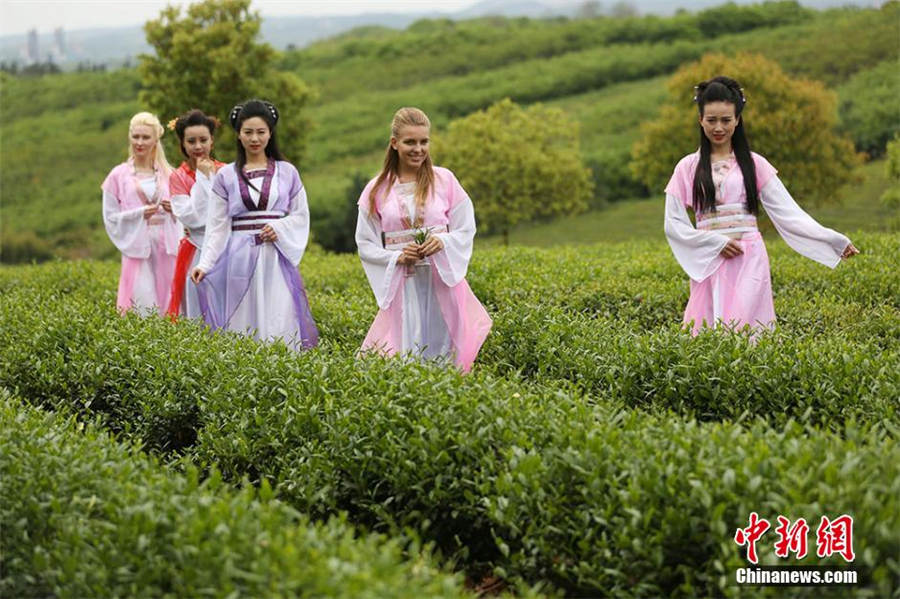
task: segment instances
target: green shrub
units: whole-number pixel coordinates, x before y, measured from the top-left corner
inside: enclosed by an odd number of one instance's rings
[[[589,170],[582,165],[577,124],[568,119],[561,110],[535,105],[524,109],[506,98],[488,108],[451,123],[435,145],[435,152],[443,165],[452,170],[466,191],[477,203],[477,221],[483,231],[502,232],[506,238],[510,228],[519,223],[585,211],[593,190]]]
[[[678,327],[688,285],[662,241],[547,251],[519,248],[478,251],[468,280],[494,318],[494,328],[471,376],[433,365],[356,357],[355,352],[376,310],[356,257],[310,254],[302,269],[323,344],[299,356],[280,344],[264,345],[232,335],[209,335],[194,323],[114,316],[115,264],[80,263],[0,269],[0,384],[40,405],[102,418],[105,426],[154,450],[181,453],[185,462],[215,466],[229,482],[269,482],[277,497],[318,518],[345,511],[352,522],[392,534],[413,530],[472,573],[491,569],[509,580],[555,585],[570,594],[737,595],[730,574],[742,561],[731,537],[753,509],[767,518],[854,514],[861,596],[890,594],[897,585],[897,460],[896,452],[900,317],[895,266],[900,246],[892,235],[868,235],[854,239],[865,253],[833,272],[804,260],[777,243],[771,249],[779,329],[752,346],[744,337],[718,331],[692,339]]]
[[[900,207],[900,133],[894,139],[887,144],[887,153],[886,170],[890,183],[890,187],[882,194],[881,201],[885,206]]]
[[[39,237],[32,231],[17,232],[5,230],[0,235],[0,262],[10,264],[32,262],[43,262],[53,257],[52,250],[47,242]]]
[[[317,525],[279,501],[273,501],[270,487],[229,489],[214,470],[202,483],[196,468],[188,467],[184,475],[176,474],[140,453],[136,445],[119,443],[94,427],[61,415],[47,415],[1,393],[0,402],[0,518],[4,539],[0,590],[5,596],[28,597],[286,597],[466,597],[458,578],[440,571],[415,547],[373,535],[359,536],[340,517]]]
[[[849,134],[853,140],[857,149],[867,153],[872,159],[884,155],[888,141],[900,132],[900,63],[899,57],[893,57],[868,70],[860,71],[838,89],[841,129]]]

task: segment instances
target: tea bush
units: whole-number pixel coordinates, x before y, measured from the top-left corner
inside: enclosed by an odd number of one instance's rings
[[[273,498],[269,487],[231,489],[214,471],[201,482],[196,467],[178,475],[142,453],[136,444],[118,442],[95,426],[31,408],[0,391],[0,520],[4,543],[0,592],[9,597],[222,597],[226,596],[295,597],[467,597],[458,577],[440,571],[414,547],[376,535],[359,536],[340,517],[318,524]]]
[[[832,272],[775,243],[771,251],[779,328],[752,344],[743,335],[717,331],[692,338],[679,327],[688,284],[662,241],[548,250],[514,248],[477,251],[468,279],[494,318],[494,328],[470,376],[433,364],[356,357],[356,350],[376,310],[357,257],[310,253],[301,268],[324,343],[299,356],[280,344],[265,345],[230,334],[209,335],[196,323],[114,316],[116,265],[86,262],[0,269],[0,383],[35,404],[100,420],[104,426],[153,450],[221,473],[226,481],[270,485],[277,497],[317,519],[341,513],[364,528],[393,535],[413,531],[471,573],[490,569],[510,580],[552,585],[572,595],[738,595],[729,573],[743,563],[731,537],[754,509],[767,518],[853,514],[860,596],[883,596],[896,590],[898,509],[897,413],[900,323],[896,266],[900,245],[894,235],[853,235],[863,254]]]

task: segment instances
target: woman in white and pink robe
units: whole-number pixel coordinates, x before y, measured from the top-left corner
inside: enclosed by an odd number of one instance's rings
[[[157,118],[149,113],[139,113],[131,119],[129,130],[130,154],[128,161],[117,166],[112,170],[102,184],[103,213],[104,224],[110,239],[122,254],[122,264],[117,296],[117,307],[121,313],[132,309],[143,315],[155,313],[161,314],[168,303],[181,229],[172,214],[168,183],[171,170],[160,141],[163,129]]]
[[[740,86],[730,78],[719,77],[699,85],[697,100],[700,108],[701,150],[683,158],[678,164],[666,188],[665,232],[673,254],[690,279],[691,294],[682,320],[696,335],[702,327],[724,325],[738,330],[748,326],[754,331],[774,328],[775,318],[768,256],[756,222],[757,204],[762,205],[778,231],[790,247],[805,256],[834,269],[843,258],[859,253],[846,236],[820,225],[798,206],[777,176],[777,170],[760,155],[750,152],[741,121],[741,110],[745,101]],[[695,228],[688,215],[687,208],[694,208],[697,224]]]
[[[426,358],[443,358],[453,361],[464,373],[469,371],[492,325],[490,317],[472,292],[465,278],[471,257],[476,227],[472,202],[451,171],[432,165],[428,152],[430,124],[426,115],[417,109],[405,108],[396,113],[392,127],[392,137],[382,174],[367,185],[360,198],[356,237],[360,257],[379,309],[374,321],[362,345],[362,350],[377,350],[387,355],[410,354]],[[428,237],[416,242],[416,233]]]

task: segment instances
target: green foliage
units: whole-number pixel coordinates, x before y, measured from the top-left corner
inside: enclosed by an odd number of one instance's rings
[[[32,231],[17,232],[7,231],[0,236],[0,263],[13,264],[33,261],[42,262],[53,257],[53,252],[47,243]]]
[[[357,249],[355,238],[355,234],[358,212],[357,203],[362,192],[369,180],[368,176],[360,172],[355,172],[349,179],[344,200],[336,205],[329,205],[317,204],[311,212],[311,219],[317,223],[315,241],[327,250],[339,253],[354,253]]]
[[[623,44],[650,44],[717,37],[728,32],[719,22],[715,28],[706,28],[706,22],[717,15],[716,8],[693,14],[683,14],[672,17],[646,16],[637,18],[541,19],[489,17],[460,21],[440,19],[418,21],[402,32],[388,32],[363,28],[284,55],[281,64],[284,68],[300,72],[322,90],[322,97],[330,101],[356,92],[360,87],[373,90],[407,87],[450,76],[459,76],[485,70],[493,70],[519,62],[549,59],[593,48]],[[729,17],[747,24],[741,31],[757,27],[772,27],[811,21],[815,14],[793,2],[768,2],[760,5],[731,7]],[[346,73],[346,77],[335,77],[335,67]]]
[[[751,344],[744,336],[718,331],[692,338],[677,326],[688,294],[687,282],[663,241],[545,250],[502,248],[478,252],[467,278],[495,321],[472,375],[401,360],[358,359],[355,353],[377,308],[356,257],[315,254],[304,258],[303,274],[323,344],[299,356],[280,344],[266,345],[230,334],[209,335],[196,323],[114,316],[116,264],[84,262],[0,269],[0,385],[46,408],[102,417],[104,426],[155,451],[181,453],[185,462],[216,466],[228,482],[270,483],[276,497],[316,517],[345,511],[352,522],[393,534],[411,529],[469,570],[491,569],[505,578],[554,585],[570,595],[683,596],[738,595],[730,575],[744,561],[731,538],[753,510],[772,520],[778,514],[815,521],[820,515],[853,514],[860,596],[889,596],[896,591],[900,484],[897,436],[900,356],[900,304],[896,295],[900,241],[892,235],[853,236],[863,254],[832,272],[775,243],[770,249],[779,330]],[[764,563],[775,563],[769,536],[761,551]],[[821,589],[809,588],[797,594],[814,597]]]
[[[142,79],[141,101],[149,106],[165,122],[192,108],[199,108],[208,114],[217,116],[225,125],[220,140],[220,155],[233,158],[234,135],[228,123],[228,115],[235,104],[251,98],[267,99],[278,106],[281,117],[278,127],[280,147],[290,160],[301,164],[304,157],[309,122],[305,108],[312,93],[295,74],[277,71],[273,68],[275,53],[271,47],[256,41],[260,26],[259,15],[250,11],[250,0],[205,0],[190,5],[184,18],[179,7],[170,6],[162,11],[159,19],[145,23],[146,38],[156,55],[142,55],[139,69]]]
[[[507,234],[510,227],[518,223],[580,212],[585,209],[592,192],[590,173],[581,162],[577,125],[566,117],[562,111],[538,105],[523,109],[507,98],[487,109],[451,123],[434,151],[444,164],[454,172],[477,206],[477,220],[484,231],[499,231]]]
[[[733,58],[711,53],[698,62],[688,64],[677,71],[668,82],[669,98],[656,119],[642,126],[643,137],[632,149],[632,172],[652,190],[663,190],[678,160],[697,149],[699,129],[696,105],[691,102],[691,90],[696,83],[720,74],[731,74],[740,81],[748,101],[741,116],[752,148],[765,157],[780,171],[780,177],[795,196],[817,202],[833,200],[839,187],[853,180],[853,172],[860,162],[851,141],[834,133],[837,120],[835,95],[816,82],[789,78],[777,64],[759,55],[739,54]]]
[[[887,144],[887,152],[886,173],[890,181],[890,186],[884,193],[881,198],[882,203],[887,206],[896,208],[900,206],[900,133],[896,137]]]
[[[733,2],[729,2],[720,6],[707,9],[699,12],[696,18],[699,30],[706,33],[715,32],[716,36],[728,33],[734,33],[747,31],[755,29],[803,22],[808,20],[813,12],[808,9],[801,7],[799,3],[790,1],[781,1],[745,6],[739,6]]]
[[[140,80],[135,70],[119,70],[110,72],[70,73],[33,78],[4,77],[0,90],[0,105],[6,118],[10,120],[18,120],[30,117],[40,117],[48,114],[80,108],[90,107],[96,110],[111,103],[133,100],[140,87]],[[121,134],[123,148],[127,144],[127,131]],[[71,131],[62,130],[58,134],[75,133]],[[112,123],[105,123],[108,128]]]
[[[900,2],[894,0],[883,3],[879,9],[863,9],[852,7],[823,11],[810,23],[755,31],[745,37],[743,41],[727,46],[734,51],[740,50],[762,54],[780,64],[787,73],[821,81],[830,86],[839,85],[860,70],[872,67],[889,58],[897,58],[900,51],[897,44],[897,24],[900,19]],[[852,43],[835,43],[839,40],[852,40]]]
[[[177,474],[141,454],[136,445],[117,442],[95,425],[30,408],[0,391],[0,524],[5,538],[0,592],[9,597],[226,597],[467,597],[458,578],[439,571],[416,547],[375,535],[359,536],[340,518],[317,524],[273,498],[270,487],[229,489],[215,470],[201,483],[197,468],[189,467],[184,475]]]
[[[841,129],[852,137],[857,149],[866,153],[871,157],[883,156],[888,141],[900,132],[900,61],[896,56],[880,63],[875,67],[859,72],[838,89]]]

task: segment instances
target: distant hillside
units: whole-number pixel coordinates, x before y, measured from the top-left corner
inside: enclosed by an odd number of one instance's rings
[[[681,9],[698,10],[720,4],[720,0],[623,0],[592,3],[585,0],[484,0],[454,13],[427,11],[404,13],[368,13],[346,16],[263,16],[262,38],[278,49],[303,48],[315,41],[329,38],[360,27],[378,26],[401,30],[418,20],[430,18],[468,19],[485,16],[544,18],[608,15],[622,9],[633,9],[634,14],[670,15]],[[113,67],[134,65],[138,55],[149,51],[141,24],[127,27],[84,29],[65,31],[63,47],[59,48],[52,32],[38,30],[39,62],[50,59],[65,70],[73,69],[80,63],[103,64]],[[0,36],[0,61],[26,63],[26,34]],[[850,5],[869,6],[881,4],[871,0],[803,0],[802,5],[814,8]],[[736,4],[750,4],[753,0],[737,0]]]
[[[418,105],[431,115],[438,138],[448,123],[507,96],[522,104],[540,102],[561,108],[580,124],[582,159],[595,178],[594,208],[650,193],[629,171],[631,145],[640,137],[640,124],[653,117],[666,94],[664,82],[679,66],[712,51],[754,51],[778,62],[790,74],[819,80],[838,93],[842,110],[860,104],[859,82],[881,81],[900,57],[896,34],[900,5],[896,2],[879,9],[809,10],[790,2],[772,2],[751,6],[729,5],[668,17],[568,19],[484,18],[461,21],[437,20],[415,22],[402,31],[369,26],[283,54],[278,68],[294,72],[319,92],[307,115],[312,123],[306,160],[297,164],[309,195],[314,240],[328,246],[354,207],[355,179],[374,176],[382,159],[390,116],[400,105]],[[0,138],[8,141],[0,155],[3,260],[55,255],[68,257],[115,256],[100,221],[99,185],[110,169],[126,157],[128,117],[141,108],[136,100],[141,85],[135,68],[102,73],[69,73],[39,77],[13,77],[0,73]],[[217,156],[229,161],[234,148],[219,147]],[[900,123],[900,119],[885,119],[876,126]],[[169,156],[175,162],[178,153],[172,146]],[[873,191],[867,201],[878,202]]]

